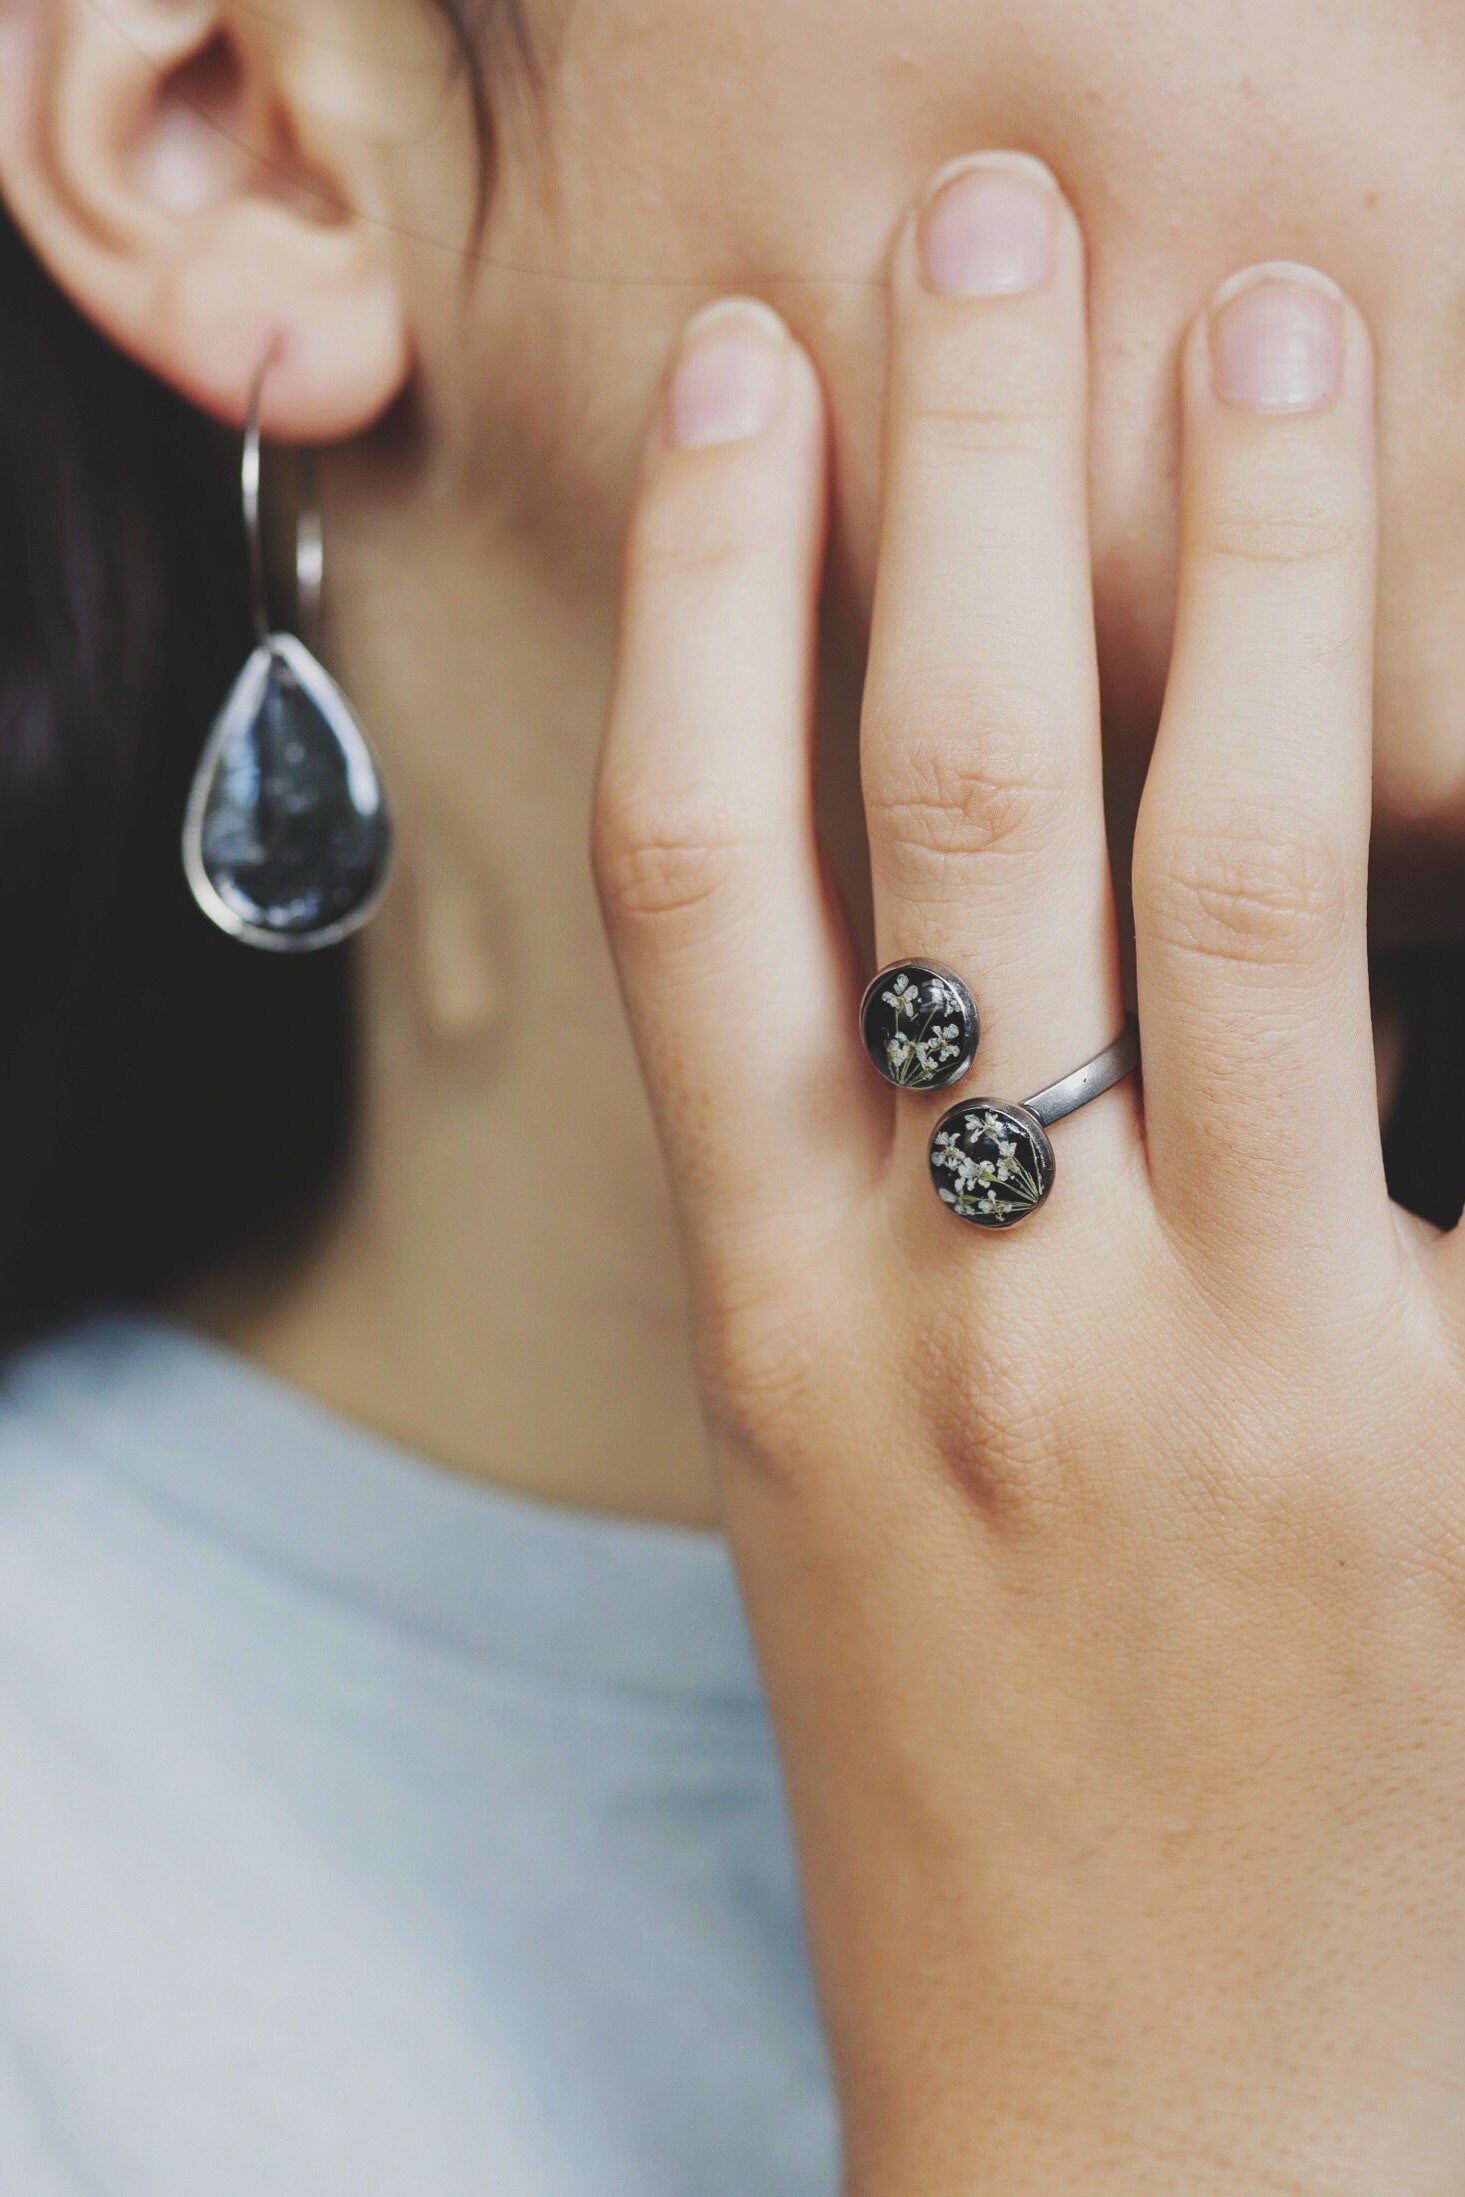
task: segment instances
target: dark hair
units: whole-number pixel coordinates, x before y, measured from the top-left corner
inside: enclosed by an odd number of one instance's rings
[[[56,289],[0,211],[0,1346],[98,1300],[153,1296],[301,1226],[327,1194],[350,1138],[353,1052],[347,952],[292,958],[256,954],[216,934],[194,908],[181,879],[177,828],[204,730],[251,643],[233,442],[106,344]],[[1455,954],[1417,956],[1397,968],[1418,1034],[1390,1142],[1396,1189],[1415,1209],[1452,1223],[1465,1193],[1465,1140],[1459,1135],[1460,987]],[[435,0],[467,75],[489,188],[491,133],[482,41],[496,31],[527,61],[523,27],[508,0]]]
[[[0,1320],[0,1346],[98,1300],[152,1296],[300,1226],[327,1193],[348,1143],[353,1079],[348,950],[288,958],[255,953],[219,936],[194,908],[181,878],[177,830],[203,734],[252,642],[236,480],[237,443],[110,347],[58,292],[0,206]],[[435,0],[466,76],[489,189],[491,136],[484,40],[499,33],[524,55],[523,25],[507,0]]]

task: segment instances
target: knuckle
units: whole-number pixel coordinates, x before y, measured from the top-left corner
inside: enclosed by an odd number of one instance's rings
[[[918,356],[907,361],[898,413],[903,432],[912,442],[930,441],[939,452],[1028,450],[1044,442],[1052,431],[1054,408],[1051,398],[1053,359],[1040,334],[1022,315],[994,315],[978,305],[960,312],[944,332],[923,344]]]
[[[991,1306],[977,1333],[964,1321],[948,1332],[933,1331],[913,1354],[911,1372],[937,1457],[947,1477],[1006,1540],[1029,1539],[1057,1528],[1085,1503],[1083,1444],[1070,1437],[1059,1376],[1050,1351],[1025,1320],[1003,1316],[1000,1307]]]
[[[756,561],[758,545],[747,537],[710,523],[704,515],[668,521],[639,528],[630,559],[634,592],[648,593],[689,588],[699,583],[734,579]]]
[[[968,724],[959,732],[935,732],[888,743],[888,753],[865,770],[865,802],[870,833],[884,857],[897,859],[917,889],[924,872],[936,883],[949,860],[978,858],[1001,852],[1026,852],[1049,846],[1066,820],[1072,795],[1044,759],[1050,743],[1029,729],[1019,735],[1010,727],[987,733]]]
[[[797,1436],[810,1419],[808,1362],[783,1339],[766,1337],[757,1352],[732,1348],[725,1339],[715,1348],[705,1345],[698,1357],[699,1383],[707,1421],[719,1455],[760,1479],[782,1485],[800,1477],[794,1452]]]
[[[744,1277],[731,1287],[725,1276],[703,1304],[697,1328],[696,1361],[704,1412],[718,1453],[730,1465],[777,1490],[800,1488],[818,1476],[813,1457],[824,1425],[827,1382],[822,1376],[840,1342],[812,1280],[781,1277],[776,1260],[759,1285],[750,1287]]]
[[[1048,418],[1044,411],[1030,403],[989,398],[961,404],[921,403],[913,406],[906,419],[906,434],[916,452],[928,454],[938,464],[963,455],[1026,455],[1038,449],[1047,438]]]
[[[1425,1489],[1419,1505],[1420,1515],[1402,1561],[1416,1596],[1437,1616],[1443,1615],[1458,1641],[1465,1632],[1465,1539],[1460,1530],[1460,1496],[1458,1451],[1437,1457],[1441,1469]],[[1457,1663],[1457,1687],[1463,1675]]]
[[[729,820],[678,804],[664,796],[603,793],[596,806],[591,845],[592,867],[602,908],[613,932],[687,919],[723,898],[734,884],[746,838]]]
[[[1136,851],[1136,912],[1141,930],[1161,946],[1189,956],[1263,969],[1306,959],[1326,959],[1337,950],[1348,923],[1353,897],[1347,862],[1335,836],[1282,810],[1249,809],[1182,821],[1142,840]]]
[[[632,597],[734,576],[758,558],[762,543],[758,521],[759,502],[732,464],[741,446],[729,443],[691,454],[712,464],[709,478],[707,466],[697,466],[689,475],[657,475],[633,512],[626,549],[627,576]]]
[[[1309,508],[1288,509],[1276,503],[1237,494],[1220,497],[1207,514],[1197,547],[1219,562],[1278,568],[1310,565],[1346,559],[1359,545],[1362,528],[1358,516],[1346,508],[1316,504]]]

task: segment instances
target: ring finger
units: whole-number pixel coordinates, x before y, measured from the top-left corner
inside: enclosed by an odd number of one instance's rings
[[[1183,540],[1176,641],[1165,705],[1140,815],[1134,866],[1139,990],[1145,1023],[1149,1149],[1160,1206],[1189,1239],[1254,1276],[1293,1289],[1304,1246],[1326,1280],[1344,1263],[1357,1273],[1363,1244],[1393,1244],[1378,1130],[1366,949],[1376,511],[1373,367],[1367,329],[1329,280],[1308,269],[1268,264],[1232,279],[1191,333],[1184,358]]]

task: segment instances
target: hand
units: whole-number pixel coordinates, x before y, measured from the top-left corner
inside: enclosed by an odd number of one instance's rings
[[[1015,2192],[1446,2192],[1465,2183],[1465,1244],[1405,1225],[1386,1197],[1373,1071],[1365,935],[1375,517],[1371,346],[1359,315],[1318,278],[1242,282],[1191,330],[1183,356],[1184,542],[1174,668],[1139,822],[1132,881],[1145,1072],[1053,1130],[1060,1174],[1048,1205],[1007,1235],[983,1234],[937,1203],[925,1161],[933,1120],[958,1094],[893,1094],[874,1078],[855,1036],[859,981],[814,848],[809,746],[826,425],[810,360],[765,311],[725,307],[690,330],[653,435],[630,533],[620,667],[597,808],[596,872],[689,1243],[701,1369],[738,1559],[786,1762],[812,1938],[857,2197],[1012,2197]],[[880,961],[933,957],[968,977],[987,1022],[969,1093],[1018,1100],[1105,1046],[1123,1019],[1104,821],[1086,513],[1084,275],[1076,220],[1032,162],[972,166],[907,223],[895,251],[882,547],[861,735]]]

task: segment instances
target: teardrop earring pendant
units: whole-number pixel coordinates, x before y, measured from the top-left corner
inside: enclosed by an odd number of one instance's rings
[[[392,829],[381,782],[364,734],[343,693],[297,633],[271,627],[261,522],[260,400],[270,361],[266,357],[253,384],[241,455],[241,492],[257,643],[213,722],[192,782],[182,830],[183,870],[198,906],[221,930],[247,944],[275,952],[305,952],[335,944],[359,928],[373,912],[387,881]],[[294,625],[311,631],[319,610],[323,572],[323,539],[318,508],[307,502],[296,517]]]

